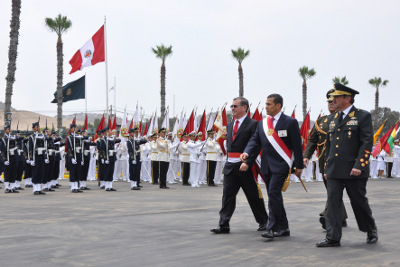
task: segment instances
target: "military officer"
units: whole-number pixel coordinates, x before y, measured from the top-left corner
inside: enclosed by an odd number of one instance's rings
[[[16,189],[15,181],[17,177],[18,161],[18,154],[17,139],[15,135],[12,135],[10,128],[10,125],[4,125],[4,136],[1,143],[1,152],[5,168],[4,169],[4,177],[5,193],[20,193]]]
[[[318,164],[319,170],[323,175],[324,171],[325,158],[326,140],[326,134],[328,130],[328,116],[322,116],[316,121],[309,138],[303,156],[304,166],[307,167],[313,154],[316,149],[318,149]],[[334,92],[334,89],[330,89],[326,95],[328,103],[328,109],[331,114],[336,113],[337,109],[333,102],[334,98],[330,94]],[[319,219],[323,229],[326,229],[325,220],[326,213],[327,207],[327,202],[325,208],[320,214],[320,219]],[[347,217],[347,213],[343,201],[342,204],[342,226],[348,226],[346,221]],[[327,183],[326,179],[323,180],[326,189]]]
[[[104,167],[104,175],[105,187],[105,191],[118,191],[112,187],[113,178],[115,162],[116,159],[115,152],[114,148],[116,143],[120,143],[122,141],[119,139],[117,139],[112,136],[110,136],[110,130],[107,126],[104,130],[105,134],[104,141],[104,145],[100,147],[103,151],[103,156],[105,157],[104,162],[105,166]]]
[[[169,189],[169,188],[166,184],[166,178],[168,170],[169,164],[169,146],[168,141],[166,137],[166,129],[162,127],[159,131],[159,137],[156,142],[158,150],[159,172],[160,185],[160,189]]]
[[[208,130],[210,131],[207,131],[208,136],[206,144],[207,153],[206,157],[207,165],[207,184],[210,186],[216,186],[214,181],[215,173],[217,162],[217,147],[218,145],[214,139],[214,133],[216,133],[212,130]]]
[[[140,176],[142,167],[141,158],[142,160],[141,149],[140,150],[142,144],[143,145],[147,143],[147,140],[144,138],[140,138],[139,133],[139,129],[140,128],[137,127],[133,128],[133,140],[134,142],[136,155],[135,156],[136,163],[134,166],[134,177],[137,183],[137,187],[141,188],[142,187],[140,184]]]
[[[369,163],[370,153],[373,143],[373,131],[371,115],[369,112],[357,108],[353,105],[355,96],[359,92],[343,85],[339,83],[335,83],[335,91],[331,94],[334,98],[334,103],[339,111],[329,116],[327,121],[328,127],[326,147],[326,163],[324,172],[324,176],[327,180],[328,201],[328,205],[326,217],[326,226],[327,232],[324,240],[316,244],[317,247],[327,247],[340,246],[340,242],[342,235],[342,210],[343,206],[342,202],[343,190],[346,188],[355,215],[359,230],[363,232],[367,232],[367,243],[372,244],[378,242],[377,228],[366,195],[366,187],[369,175]]]
[[[155,184],[159,184],[159,168],[158,151],[158,147],[156,142],[157,138],[157,134],[155,132],[152,136],[151,134],[152,141],[150,143],[151,153],[151,157],[152,183]]]
[[[82,173],[80,181],[80,190],[89,190],[91,189],[87,187],[86,181],[87,182],[89,168],[90,160],[90,155],[91,149],[90,151],[91,146],[96,146],[96,142],[92,142],[92,138],[88,136],[87,131],[83,129],[82,134],[82,145],[81,143],[82,148],[83,160],[83,164]]]
[[[181,173],[182,181],[182,185],[186,186],[190,185],[188,181],[189,181],[190,167],[190,152],[189,152],[187,143],[188,141],[188,137],[187,133],[183,133],[181,137],[182,137],[182,140],[178,148],[180,155],[181,166],[182,174]]]
[[[76,132],[77,127],[75,123],[71,123],[70,126],[70,134],[67,138],[67,160],[69,168],[70,176],[70,185],[72,193],[82,193],[83,191],[79,189],[78,183],[79,183],[82,172],[83,163],[82,158],[82,149],[81,145],[82,139]]]
[[[21,186],[20,182],[22,181],[22,176],[25,169],[26,161],[24,150],[25,143],[26,143],[28,139],[21,137],[20,133],[20,129],[16,131],[16,136],[18,140],[17,143],[17,147],[18,147],[17,151],[18,157],[18,163],[17,174],[15,183],[16,185],[15,189],[20,190],[24,190]]]
[[[25,187],[28,188],[33,187],[32,180],[32,170],[33,168],[30,163],[31,163],[32,159],[32,154],[30,153],[29,142],[28,142],[31,135],[29,132],[26,137],[26,141],[23,145],[23,150],[25,155],[26,161],[24,172],[24,177]]]
[[[55,131],[52,131],[52,137],[54,141],[54,166],[52,175],[51,180],[51,187],[54,188],[58,188],[62,186],[56,182],[60,175],[60,169],[61,153],[60,148],[65,146],[66,144],[64,141],[63,143],[61,137],[57,137],[57,135]]]
[[[45,137],[46,157],[47,161],[45,161],[44,170],[44,172],[43,191],[48,192],[55,191],[51,186],[52,174],[54,170],[55,155],[54,150],[54,141],[52,137],[48,128],[46,127],[43,131]]]
[[[104,162],[105,158],[106,158],[104,153],[105,151],[104,147],[105,147],[104,133],[103,129],[102,129],[98,131],[98,137],[96,140],[96,146],[98,153],[97,152],[98,162],[98,178],[100,189],[105,189],[104,172],[104,168],[105,164]]]
[[[30,163],[33,168],[32,172],[33,194],[36,195],[42,195],[46,194],[41,189],[41,185],[44,179],[44,166],[45,162],[48,162],[47,155],[46,153],[47,149],[45,145],[45,141],[46,137],[41,133],[39,131],[40,127],[38,121],[32,124],[33,133],[29,139],[29,144],[30,154],[32,155],[32,159]]]

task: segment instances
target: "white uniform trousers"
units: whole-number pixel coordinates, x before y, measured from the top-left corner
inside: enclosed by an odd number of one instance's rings
[[[142,160],[141,171],[141,175],[140,177],[142,181],[149,182],[151,181],[151,161],[146,160]]]
[[[191,160],[190,164],[190,168],[189,183],[190,183],[192,187],[200,187],[199,184],[199,177],[198,173],[200,164],[196,162],[192,162]]]

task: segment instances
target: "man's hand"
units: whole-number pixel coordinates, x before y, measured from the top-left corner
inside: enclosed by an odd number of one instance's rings
[[[296,169],[294,173],[297,177],[301,177],[302,169]]]
[[[305,158],[304,157],[303,162],[305,169],[307,167],[309,163],[309,159]]]
[[[323,176],[326,181],[327,179],[327,174],[324,174]]]
[[[242,171],[247,171],[249,168],[248,164],[243,162],[240,167],[239,170]]]
[[[240,160],[243,162],[246,162],[244,161],[248,158],[248,154],[246,153],[242,153],[240,156]]]
[[[351,171],[350,176],[357,176],[361,175],[361,173],[362,171],[358,169],[353,168]]]

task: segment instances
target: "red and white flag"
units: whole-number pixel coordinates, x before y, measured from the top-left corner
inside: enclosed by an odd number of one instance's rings
[[[92,38],[83,45],[83,47],[76,52],[69,62],[72,68],[69,74],[71,74],[79,70],[81,70],[85,67],[92,66],[100,62],[105,62],[105,47],[104,28],[104,24],[92,37]]]

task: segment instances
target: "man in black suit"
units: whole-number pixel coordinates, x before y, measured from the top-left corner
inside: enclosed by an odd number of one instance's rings
[[[286,179],[290,176],[290,171],[293,166],[295,171],[294,174],[300,177],[303,167],[303,161],[300,132],[297,120],[282,113],[283,98],[278,94],[272,94],[267,97],[266,106],[267,118],[259,122],[255,132],[241,156],[243,163],[242,170],[247,170],[250,166],[249,162],[259,154],[262,147],[261,166],[261,172],[265,177],[265,181],[268,194],[269,220],[267,227],[266,232],[262,234],[263,237],[272,239],[275,237],[290,236],[290,232],[282,197],[282,188]]]
[[[366,186],[369,175],[369,165],[370,153],[373,143],[373,131],[371,115],[368,111],[358,109],[353,106],[355,96],[358,92],[339,83],[335,83],[335,91],[331,94],[334,98],[334,103],[340,111],[332,114],[328,117],[328,127],[326,147],[326,158],[324,176],[327,181],[328,203],[326,218],[326,228],[327,230],[326,239],[316,244],[317,247],[327,247],[340,246],[340,242],[342,234],[342,199],[344,187],[346,188],[357,222],[360,231],[367,232],[367,243],[376,243],[378,239],[377,230],[374,219],[366,195]]]
[[[265,231],[268,218],[262,194],[258,184],[254,178],[251,169],[244,171],[239,170],[242,164],[239,157],[243,151],[254,132],[258,122],[246,116],[249,105],[248,100],[242,97],[238,97],[233,99],[231,107],[232,113],[234,120],[227,125],[227,137],[226,141],[227,153],[227,160],[223,170],[224,177],[223,184],[223,188],[222,207],[219,213],[220,215],[219,227],[209,230],[217,234],[230,232],[229,222],[235,209],[236,203],[236,196],[240,188],[242,188],[246,196],[255,218],[259,225],[258,231]],[[255,157],[247,163],[251,166],[254,163]]]

